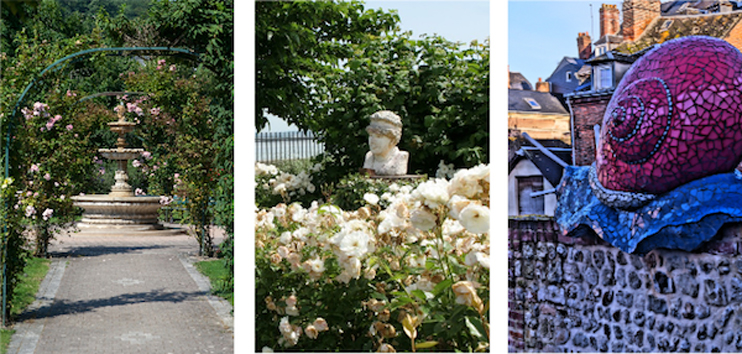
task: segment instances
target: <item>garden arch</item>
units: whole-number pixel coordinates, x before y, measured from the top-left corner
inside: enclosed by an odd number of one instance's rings
[[[7,119],[11,119],[5,133],[4,162],[4,178],[6,179],[10,177],[9,157],[11,152],[10,147],[12,140],[13,122],[15,121],[19,108],[29,92],[44,75],[48,72],[55,72],[63,69],[68,64],[73,63],[93,54],[101,52],[109,52],[107,55],[126,56],[126,53],[145,53],[155,55],[162,55],[179,56],[185,59],[200,62],[200,57],[199,53],[187,49],[167,47],[106,47],[102,48],[94,48],[81,51],[71,54],[57,60],[40,72],[26,87],[15,104],[12,113]],[[6,262],[4,261],[2,265],[2,309],[6,309],[7,295],[7,275]],[[5,231],[2,242],[2,259],[5,260],[7,256],[7,241],[5,238],[7,234],[7,222],[3,216],[2,224]],[[81,98],[78,102],[108,94],[106,93],[98,93]],[[2,328],[6,325],[6,315],[4,310],[2,311]],[[3,201],[7,207],[8,200]]]

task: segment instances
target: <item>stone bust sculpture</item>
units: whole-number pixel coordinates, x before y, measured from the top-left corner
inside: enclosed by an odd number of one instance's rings
[[[370,116],[370,123],[366,130],[369,134],[369,146],[370,150],[365,157],[363,168],[373,170],[375,175],[384,176],[395,176],[406,175],[409,153],[405,151],[400,151],[396,146],[400,140],[402,132],[402,125],[401,118],[393,112],[384,110],[375,113]]]

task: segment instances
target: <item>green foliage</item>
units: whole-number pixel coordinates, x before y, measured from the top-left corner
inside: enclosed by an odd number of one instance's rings
[[[49,269],[50,260],[41,258],[29,257],[23,271],[20,275],[16,286],[13,290],[13,295],[9,300],[8,306],[10,309],[12,316],[17,316],[23,312],[35,299],[39,288]],[[6,353],[12,336],[15,331],[3,328],[0,331],[0,353]]]
[[[324,105],[310,127],[325,145],[325,151],[336,162],[327,179],[331,180],[358,168],[362,163],[368,145],[360,143],[367,140],[368,136],[364,129],[369,124],[368,117],[374,112],[385,109],[393,111],[402,117],[403,133],[399,146],[401,150],[409,151],[411,156],[408,171],[415,173],[433,174],[441,160],[454,164],[457,168],[470,167],[487,161],[489,157],[489,44],[472,43],[469,49],[460,49],[459,45],[434,36],[418,40],[408,39],[409,34],[396,34],[388,37],[376,37],[355,46],[354,54],[347,63],[348,70],[334,72],[324,78],[332,88],[332,103]]]
[[[38,102],[31,107],[24,107],[16,138],[23,143],[15,152],[18,159],[16,172],[20,177],[19,183],[20,195],[14,203],[20,209],[24,211],[28,221],[33,227],[36,233],[36,247],[34,252],[35,256],[45,256],[49,241],[53,238],[56,231],[69,226],[76,220],[78,209],[74,207],[70,197],[86,191],[91,181],[91,172],[94,168],[95,146],[90,143],[90,132],[104,128],[106,122],[111,120],[108,114],[95,114],[95,104],[91,103],[75,105],[76,96],[64,94],[60,96],[50,92],[48,105]]]
[[[14,201],[18,191],[16,184],[12,179],[5,179],[0,187],[0,192],[2,195],[2,204],[0,204],[0,219],[4,220],[5,224],[0,231],[0,238],[2,236],[3,248],[7,250],[7,254],[1,255],[0,264],[6,266],[6,288],[7,292],[5,308],[0,310],[5,312],[6,319],[11,315],[11,310],[15,301],[16,288],[22,281],[23,273],[28,257],[28,252],[25,248],[26,239],[23,234],[22,219],[21,211],[13,207]],[[2,275],[0,272],[0,285],[2,282]]]
[[[234,307],[234,298],[233,287],[231,287],[226,284],[229,280],[229,273],[228,268],[224,267],[221,260],[209,260],[207,261],[202,261],[195,263],[196,268],[203,274],[209,278],[211,283],[212,293],[229,301]]]
[[[49,269],[51,261],[45,258],[29,257],[23,272],[22,277],[14,291],[14,297],[11,306],[11,316],[19,316],[27,307],[35,301],[38,290]]]
[[[364,193],[372,193],[380,196],[388,191],[389,182],[378,179],[372,179],[358,173],[352,173],[340,179],[337,184],[326,187],[325,193],[329,195],[329,202],[339,207],[343,210],[355,210],[368,204],[363,199]]]
[[[257,206],[265,208],[270,208],[282,202],[288,204],[296,202],[308,207],[311,202],[318,199],[321,195],[321,190],[317,186],[317,178],[321,173],[322,165],[318,163],[312,164],[311,160],[295,160],[278,163],[282,168],[276,166],[256,163],[256,177],[255,202]]]
[[[15,332],[15,330],[9,329],[0,329],[0,353],[3,354],[7,353],[7,350],[10,343],[12,336]]]
[[[309,122],[318,117],[317,107],[333,97],[330,93],[332,87],[323,77],[338,70],[340,62],[353,56],[351,44],[363,43],[371,36],[376,36],[396,28],[399,18],[395,13],[387,13],[380,10],[366,9],[360,1],[343,2],[339,1],[308,2],[302,1],[282,2],[274,1],[260,1],[255,4],[256,68],[256,86],[255,125],[260,132],[268,122],[263,112],[274,114],[303,129],[311,128]]]

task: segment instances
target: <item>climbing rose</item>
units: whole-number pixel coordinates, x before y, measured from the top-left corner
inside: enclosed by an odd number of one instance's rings
[[[43,220],[47,220],[51,217],[53,213],[53,209],[51,209],[47,208],[42,214]]]
[[[36,212],[35,208],[31,205],[30,205],[26,207],[25,211],[25,215],[26,217],[30,217],[36,213]]]

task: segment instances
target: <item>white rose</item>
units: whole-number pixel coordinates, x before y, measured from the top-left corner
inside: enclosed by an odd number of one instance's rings
[[[441,205],[445,205],[449,201],[448,182],[444,179],[435,179],[421,183],[412,193],[413,198],[422,202],[430,208],[435,209]]]
[[[286,231],[282,233],[279,239],[279,242],[282,244],[287,245],[291,242],[292,238],[292,234],[290,231]]]
[[[361,258],[365,256],[369,251],[368,245],[370,240],[369,236],[365,232],[359,231],[354,231],[347,235],[345,235],[339,243],[339,249],[345,256],[350,257],[356,257]]]
[[[376,194],[370,193],[365,193],[363,197],[364,200],[369,204],[373,205],[377,205],[379,198]]]
[[[459,216],[460,223],[470,232],[476,234],[481,234],[489,232],[489,208],[476,204],[472,203],[462,210]]]
[[[410,221],[414,227],[420,230],[425,231],[429,230],[436,226],[437,217],[425,209],[420,208],[415,210],[411,214]]]

